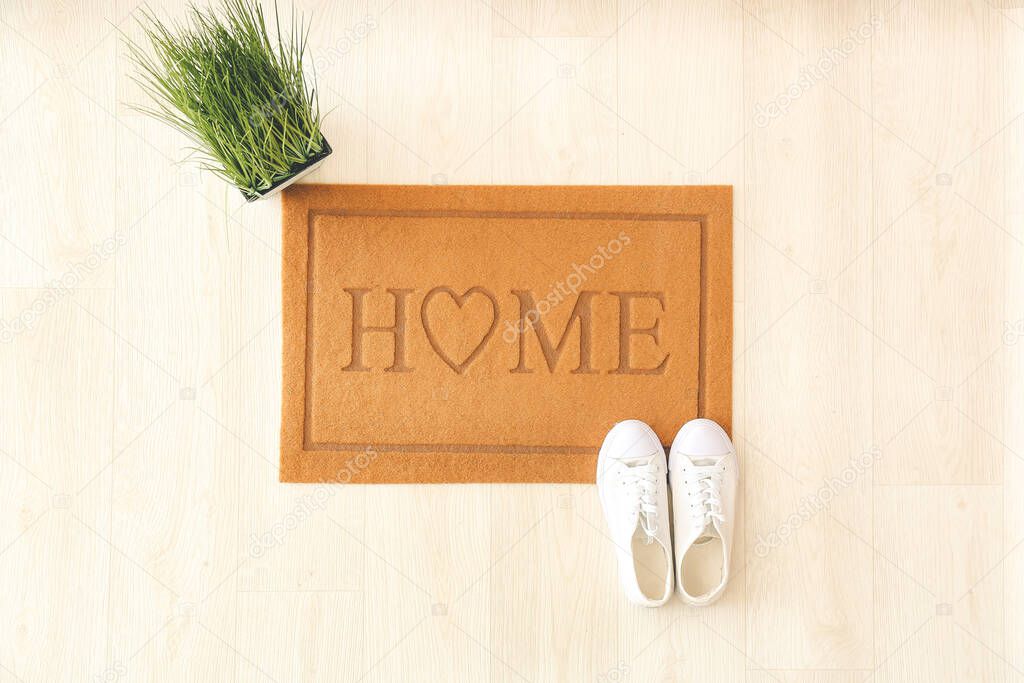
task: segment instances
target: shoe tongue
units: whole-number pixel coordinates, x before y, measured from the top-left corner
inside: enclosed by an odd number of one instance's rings
[[[650,545],[655,542],[657,536],[648,534],[644,529],[641,523],[638,521],[637,525],[634,531],[633,538],[635,540],[641,541],[646,545]]]
[[[694,541],[693,545],[701,545],[719,537],[720,539],[720,535],[717,529],[714,525],[709,523],[702,531],[699,537]]]

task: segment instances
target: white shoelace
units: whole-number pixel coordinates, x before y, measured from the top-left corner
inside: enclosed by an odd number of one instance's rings
[[[722,511],[721,490],[723,467],[717,464],[709,464],[691,467],[687,472],[686,481],[690,498],[691,518],[695,521],[701,523],[707,528],[713,528],[713,521],[724,522]]]
[[[642,458],[623,459],[619,461],[626,467],[619,482],[627,488],[633,508],[639,515],[641,527],[646,535],[646,544],[652,543],[658,530],[656,497],[658,482],[658,476],[651,466],[654,461],[655,453]]]

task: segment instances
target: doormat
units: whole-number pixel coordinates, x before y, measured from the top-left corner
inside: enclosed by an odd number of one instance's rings
[[[594,482],[597,453],[606,432],[618,421],[634,417],[648,422],[666,445],[685,421],[703,415],[731,427],[732,313],[732,187],[626,186],[392,186],[298,185],[283,194],[283,393],[280,479],[289,482],[389,483],[420,482]]]

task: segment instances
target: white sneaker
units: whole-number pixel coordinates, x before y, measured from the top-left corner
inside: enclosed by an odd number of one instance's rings
[[[620,580],[628,599],[635,604],[650,607],[660,606],[668,600],[673,590],[672,556],[665,451],[658,437],[649,426],[637,419],[617,423],[605,438],[599,454],[597,476],[598,493],[618,558]]]
[[[685,603],[700,606],[711,604],[723,593],[729,577],[737,485],[739,473],[736,452],[727,434],[716,422],[706,419],[694,419],[685,424],[674,439],[669,458],[669,479],[672,490],[675,556],[675,570],[678,591]]]

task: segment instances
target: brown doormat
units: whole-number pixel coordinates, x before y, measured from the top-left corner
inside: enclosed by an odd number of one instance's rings
[[[296,482],[593,482],[600,442],[615,422],[634,417],[648,422],[667,445],[686,419],[708,416],[730,429],[732,332],[732,187],[353,186],[349,185],[300,185],[286,190],[283,201],[283,387],[281,480]]]

